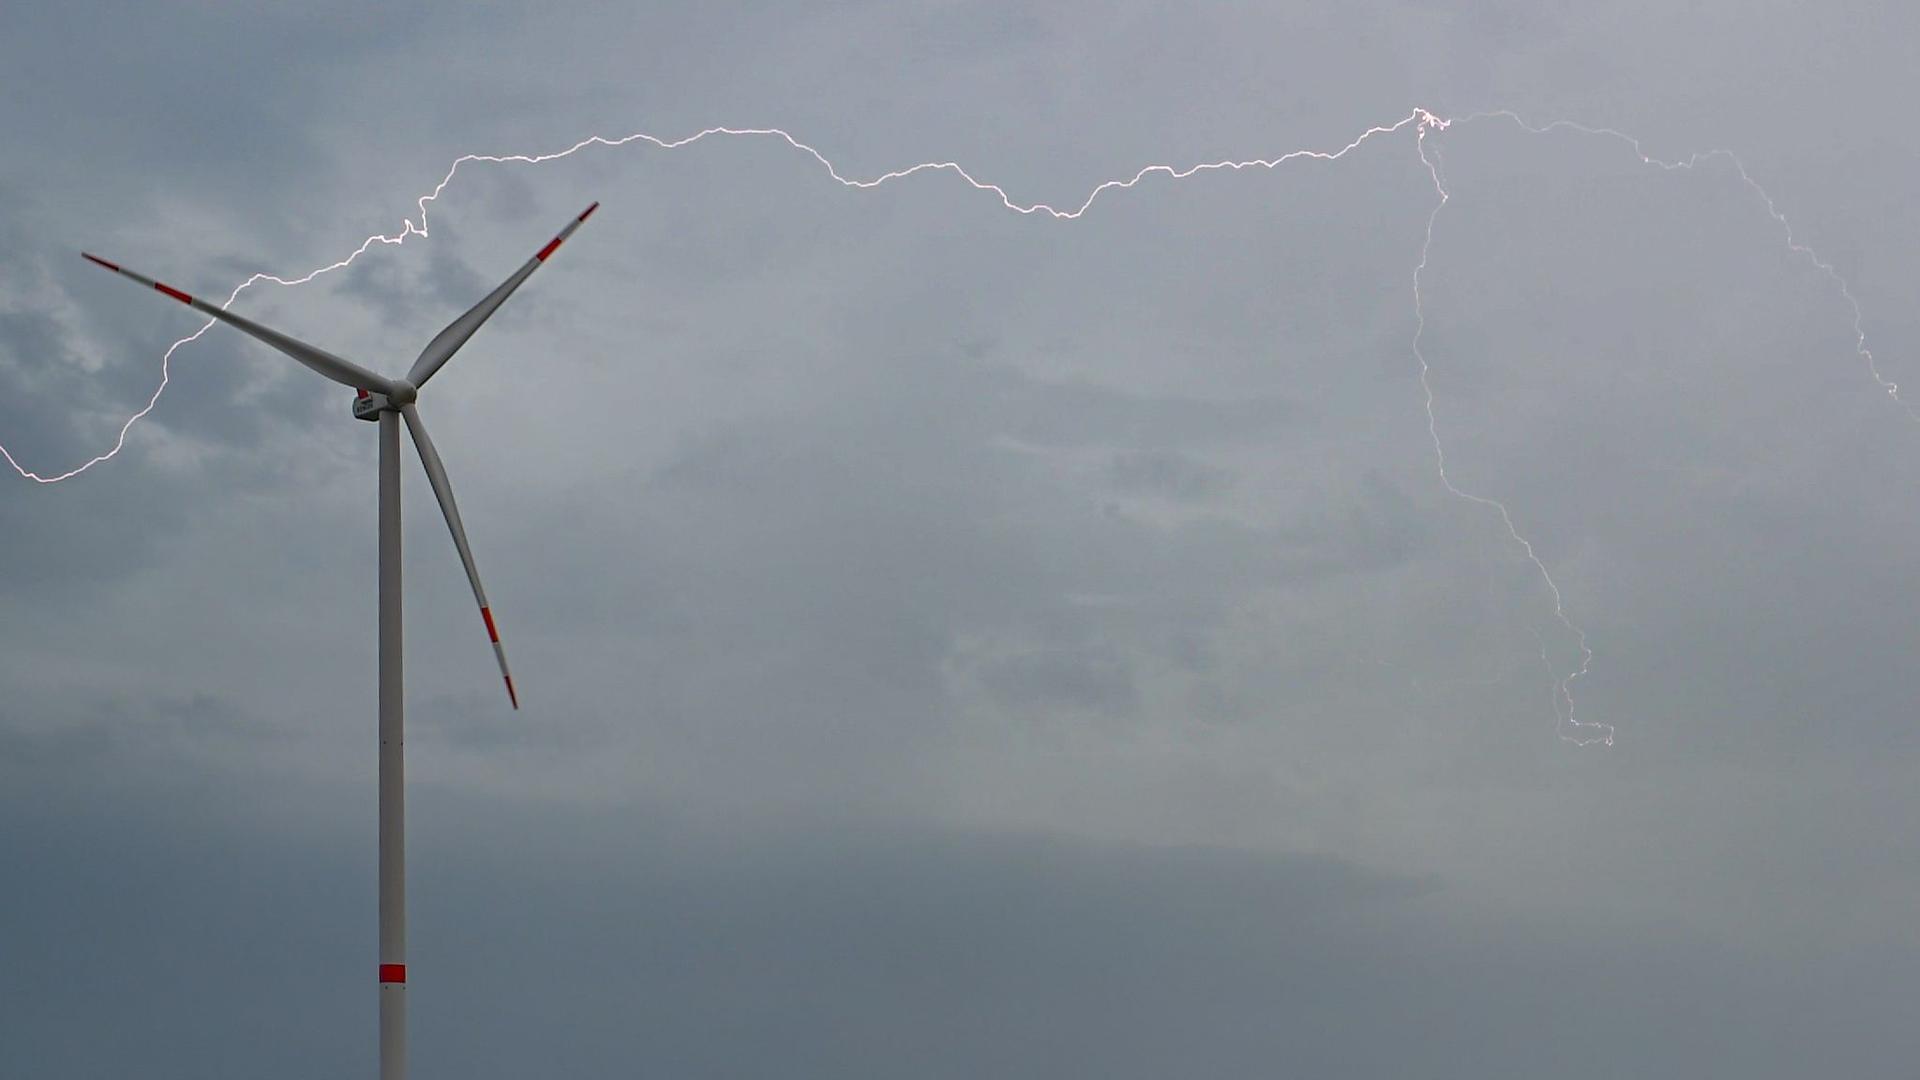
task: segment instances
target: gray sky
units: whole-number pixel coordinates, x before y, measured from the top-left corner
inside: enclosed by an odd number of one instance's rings
[[[1489,508],[1449,496],[1435,471],[1413,342],[1412,276],[1435,195],[1409,126],[1340,158],[1109,191],[1077,222],[1014,214],[946,172],[848,191],[806,156],[768,139],[588,151],[548,165],[463,167],[418,236],[304,287],[253,289],[237,309],[390,372],[593,198],[604,208],[454,361],[423,404],[455,482],[526,706],[508,713],[459,568],[418,469],[407,468],[413,1058],[417,1076],[1900,1076],[1912,1068],[1920,800],[1914,793],[1920,430],[1854,354],[1853,312],[1724,158],[1661,171],[1615,140],[1476,119],[1426,139],[1449,189],[1423,279],[1435,414],[1454,483],[1507,504],[1595,650],[1580,715],[1619,729],[1611,750],[1560,740],[1551,692],[1579,656],[1543,582]],[[1661,159],[1727,148],[1852,288],[1885,376],[1918,385],[1920,242],[1905,5],[1474,4],[1463,8],[889,4],[540,11],[85,6],[0,12],[0,442],[29,470],[60,473],[103,451],[157,383],[160,353],[199,322],[76,258],[83,247],[204,295],[330,263],[403,221],[461,153],[550,152],[589,134],[682,136],[712,125],[785,127],[855,177],[949,159],[1024,201],[1068,205],[1141,167],[1336,149],[1370,126],[1498,108],[1632,131]],[[224,329],[175,353],[171,386],[116,458],[58,486],[0,480],[0,1074],[337,1077],[373,1066],[373,440],[342,392]]]

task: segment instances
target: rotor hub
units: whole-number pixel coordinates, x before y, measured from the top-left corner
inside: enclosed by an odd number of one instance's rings
[[[387,396],[389,401],[396,407],[412,404],[417,400],[417,387],[405,379],[397,379],[392,382],[392,390]]]

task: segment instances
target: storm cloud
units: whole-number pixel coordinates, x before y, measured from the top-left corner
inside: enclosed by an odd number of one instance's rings
[[[1427,136],[1448,191],[1421,280],[1434,421],[1457,486],[1507,505],[1594,653],[1575,690],[1581,717],[1618,727],[1612,750],[1563,743],[1551,695],[1580,648],[1497,513],[1441,485],[1414,353],[1413,274],[1438,197],[1408,125],[1341,157],[1110,189],[1079,221],[1016,214],[946,171],[850,190],[777,138],[592,149],[546,165],[464,165],[418,234],[300,288],[259,285],[238,302],[248,314],[389,372],[593,199],[603,208],[460,355],[424,399],[513,660],[524,709],[508,714],[458,566],[419,475],[405,480],[416,1073],[420,1075],[1169,1076],[1899,1076],[1912,1062],[1920,800],[1914,796],[1920,425],[1873,383],[1836,281],[1789,245],[1774,210],[1849,283],[1884,376],[1920,386],[1910,294],[1920,275],[1906,46],[1920,26],[1902,5],[1287,5],[1191,12],[1145,5],[896,3],[674,11],[67,6],[1,13],[0,442],[29,470],[60,473],[107,449],[196,318],[78,260],[80,247],[210,296],[258,272],[300,275],[400,226],[459,154],[557,151],[589,133],[682,136],[712,125],[785,127],[856,176],[949,159],[1025,200],[1067,206],[1141,167],[1338,149],[1370,126],[1499,108],[1623,129],[1665,160],[1725,147],[1775,199],[1770,209],[1725,156],[1660,170],[1620,140],[1476,118]],[[341,391],[219,328],[175,352],[167,391],[117,457],[64,484],[0,483],[0,1075],[299,1076],[368,1070],[373,1042],[373,442]]]

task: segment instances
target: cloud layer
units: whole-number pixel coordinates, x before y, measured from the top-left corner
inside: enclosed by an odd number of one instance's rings
[[[1615,142],[1476,120],[1430,138],[1450,191],[1424,279],[1435,413],[1456,483],[1509,504],[1596,650],[1579,708],[1621,731],[1610,753],[1560,743],[1549,695],[1576,649],[1497,517],[1439,486],[1415,371],[1411,277],[1435,194],[1406,131],[1331,162],[1139,184],[1071,223],[1016,216],[944,173],[853,192],[771,139],[587,152],[547,166],[465,168],[419,236],[308,286],[250,291],[247,313],[383,370],[401,370],[424,341],[593,198],[605,207],[434,383],[426,399],[528,708],[506,715],[462,577],[419,476],[406,482],[420,1069],[814,1075],[1307,1074],[1889,1076],[1916,1048],[1886,1003],[1912,996],[1914,593],[1920,435],[1858,364],[1848,310],[1728,169],[1650,170]],[[559,149],[587,133],[682,135],[713,124],[786,126],[856,175],[949,158],[1029,199],[1064,204],[1137,167],[1338,147],[1373,123],[1507,106],[1640,132],[1656,154],[1733,148],[1859,295],[1888,376],[1914,383],[1912,141],[1890,51],[1914,29],[1904,9],[1587,8],[1531,4],[1218,13],[926,5],[520,17],[480,12],[8,13],[0,62],[31,88],[1,120],[0,209],[0,443],[43,472],[85,461],[153,390],[160,351],[198,323],[74,257],[82,246],[200,292],[325,264],[399,222],[460,153]],[[333,388],[230,333],[181,349],[168,393],[117,459],[66,484],[0,486],[0,854],[4,971],[0,1034],[30,1074],[315,1075],[362,1067],[371,1042],[372,440]],[[216,1002],[261,1035],[233,1041]]]

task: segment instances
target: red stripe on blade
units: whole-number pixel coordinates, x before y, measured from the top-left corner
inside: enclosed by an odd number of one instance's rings
[[[497,644],[499,641],[497,630],[490,612],[490,608],[483,606],[480,610],[489,634],[490,640]]]
[[[517,695],[514,689],[510,674],[502,676],[513,708],[517,711]]]
[[[599,203],[596,201],[578,216],[577,221],[583,222],[598,208]]]
[[[543,262],[562,244],[562,237],[556,237],[537,253],[536,260]]]
[[[189,295],[162,283],[156,282],[154,287],[163,293],[184,303],[192,304],[193,298]]]
[[[379,969],[379,981],[383,984],[406,984],[406,964],[380,964]]]
[[[92,262],[103,267],[116,272],[121,272],[121,268],[116,264],[88,253],[83,253],[83,257]]]

